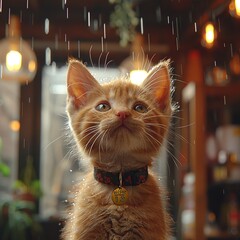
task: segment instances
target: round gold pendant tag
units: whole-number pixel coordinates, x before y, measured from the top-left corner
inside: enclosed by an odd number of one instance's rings
[[[118,205],[122,205],[126,203],[128,199],[128,192],[125,188],[121,187],[119,187],[115,189],[112,193],[112,200],[114,203],[114,204]]]

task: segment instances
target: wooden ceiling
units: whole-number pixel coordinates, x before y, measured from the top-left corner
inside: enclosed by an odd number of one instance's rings
[[[83,58],[89,57],[89,50],[94,58],[102,52],[110,52],[111,57],[118,62],[128,55],[130,51],[130,46],[122,47],[119,44],[119,38],[115,29],[110,26],[109,19],[114,7],[108,0],[16,0],[0,0],[0,36],[2,39],[5,35],[5,28],[9,21],[9,15],[14,14],[19,16],[21,20],[22,35],[24,39],[30,42],[39,56],[43,56],[46,48],[49,47],[52,51],[53,58],[59,59],[63,59],[71,55]],[[145,39],[146,51],[161,57],[168,57],[173,55],[180,51],[185,51],[192,48],[201,48],[200,39],[203,24],[212,19],[216,23],[218,34],[218,42],[215,48],[220,49],[229,46],[239,49],[240,29],[240,22],[228,14],[228,8],[229,0],[151,0],[132,0],[138,17],[143,19],[143,35]],[[49,19],[49,33],[45,33],[44,27],[46,18]],[[103,37],[105,29],[106,38]],[[135,30],[140,31],[139,26]],[[90,27],[89,24],[89,15],[90,17]]]

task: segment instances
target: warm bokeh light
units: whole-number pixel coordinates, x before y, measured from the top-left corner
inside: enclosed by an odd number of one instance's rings
[[[217,36],[217,34],[213,23],[207,23],[205,26],[203,31],[202,44],[205,47],[210,48],[212,47]]]
[[[210,23],[206,25],[205,30],[206,35],[205,33],[205,39],[208,44],[212,44],[214,40],[215,36],[214,32],[214,28],[213,24]]]
[[[237,17],[239,18],[240,16],[240,0],[232,0],[230,4],[229,5],[229,11],[232,16]]]
[[[9,71],[15,72],[20,70],[22,65],[22,56],[20,52],[13,50],[12,50],[8,52],[6,56],[6,66]]]
[[[131,82],[137,85],[139,85],[143,82],[147,75],[147,71],[143,70],[134,70],[130,72],[130,78]]]
[[[28,70],[31,72],[35,72],[36,70],[36,62],[32,60],[28,63]]]
[[[17,132],[20,130],[20,122],[16,120],[14,120],[10,122],[10,127],[12,131]]]

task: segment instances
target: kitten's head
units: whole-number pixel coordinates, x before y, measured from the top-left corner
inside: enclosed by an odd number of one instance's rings
[[[153,68],[140,86],[133,84],[127,79],[120,79],[101,85],[97,82],[84,65],[80,62],[76,60],[70,60],[67,79],[68,98],[67,99],[67,110],[72,128],[78,145],[83,153],[91,157],[94,163],[99,165],[104,164],[117,164],[117,161],[127,158],[125,163],[121,161],[121,165],[137,165],[149,164],[152,158],[156,156],[165,137],[169,124],[171,113],[172,112],[170,95],[171,83],[169,72],[169,61],[161,62]],[[134,164],[128,161],[135,161]]]

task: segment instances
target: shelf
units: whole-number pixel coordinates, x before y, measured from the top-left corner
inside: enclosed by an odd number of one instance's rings
[[[206,94],[208,97],[227,96],[233,97],[233,96],[239,99],[240,99],[240,80],[239,82],[233,83],[223,86],[206,86],[205,84],[205,90]]]
[[[240,188],[240,180],[235,180],[227,179],[227,180],[216,182],[213,183],[209,185],[209,189],[223,187],[236,187]]]
[[[213,236],[206,236],[208,240],[238,240],[240,239],[240,235],[239,234],[237,235],[232,235],[226,232],[222,232]]]

